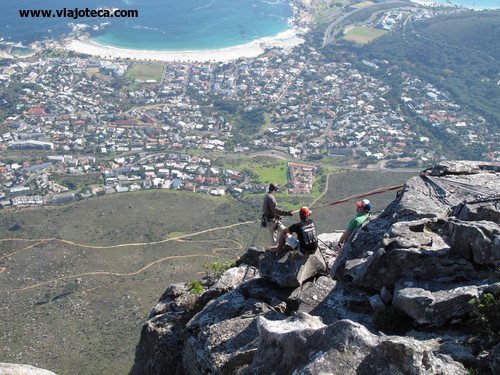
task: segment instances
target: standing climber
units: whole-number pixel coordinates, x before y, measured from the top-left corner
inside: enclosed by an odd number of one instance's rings
[[[372,207],[371,203],[368,199],[364,199],[361,201],[356,202],[357,207],[356,210],[356,215],[349,223],[346,229],[340,238],[338,242],[338,246],[341,247],[351,234],[368,219]]]
[[[264,199],[262,212],[262,226],[268,228],[271,235],[272,245],[276,245],[281,237],[282,236],[282,232],[285,227],[281,222],[281,216],[293,216],[293,211],[288,211],[282,210],[277,207],[277,203],[275,195],[278,190],[278,185],[271,183],[269,186],[268,191]]]

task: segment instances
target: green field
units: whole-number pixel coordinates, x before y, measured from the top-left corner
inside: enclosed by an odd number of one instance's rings
[[[282,187],[286,186],[287,182],[287,161],[263,156],[258,156],[250,159],[246,158],[232,158],[226,157],[220,160],[224,167],[225,168],[241,171],[253,176],[253,182],[263,184],[276,183]]]
[[[354,8],[359,9],[364,8],[370,6],[374,4],[372,1],[365,1],[363,2],[357,3],[351,6]]]
[[[127,70],[126,76],[131,79],[137,79],[145,81],[148,80],[155,80],[159,83],[161,79],[163,71],[163,65],[159,64],[135,64]]]
[[[378,38],[386,34],[386,31],[364,26],[356,27],[347,29],[343,38],[344,39],[360,44],[366,44],[377,38]]]
[[[207,229],[235,224],[258,217],[259,213],[245,203],[229,198],[213,198],[195,193],[153,190],[97,197],[62,206],[3,211],[0,220],[0,298],[2,349],[2,361],[31,364],[54,371],[58,374],[74,374],[77,368],[80,374],[127,374],[133,362],[135,346],[138,342],[141,328],[149,312],[168,285],[177,282],[184,282],[206,275],[202,264],[218,260],[234,260],[248,247],[258,227],[256,222],[182,238],[177,237]],[[257,233],[256,241],[263,244],[267,233]]]

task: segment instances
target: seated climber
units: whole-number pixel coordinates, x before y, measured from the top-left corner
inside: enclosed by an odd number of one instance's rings
[[[356,215],[349,223],[346,229],[340,238],[337,245],[340,249],[346,240],[348,239],[353,232],[367,220],[370,214],[370,211],[372,207],[371,202],[367,199],[363,199],[362,201],[356,202],[357,207],[356,210]]]
[[[313,254],[316,250],[318,246],[318,241],[315,223],[310,218],[311,212],[307,207],[303,207],[299,210],[299,214],[301,221],[290,226],[291,227],[283,229],[283,236],[277,246],[269,248],[268,251],[275,252],[280,252],[286,250],[287,248],[300,254]],[[297,238],[297,240],[291,235],[295,233]]]

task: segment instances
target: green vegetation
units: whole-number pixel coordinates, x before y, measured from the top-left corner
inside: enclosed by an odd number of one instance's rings
[[[492,128],[499,125],[500,109],[497,81],[497,75],[500,68],[500,53],[498,47],[498,25],[500,21],[500,12],[461,12],[453,15],[438,17],[416,23],[414,30],[409,29],[404,32],[392,33],[365,46],[351,49],[359,56],[357,60],[366,59],[388,60],[391,65],[395,64],[431,83],[441,89],[451,92],[454,99],[466,109],[470,109],[481,114],[490,121]],[[444,140],[451,136],[447,134],[435,134]],[[389,76],[380,70],[379,74],[394,80],[394,75]],[[390,87],[398,88],[398,83],[390,81]],[[474,159],[476,153],[471,149],[472,154],[470,158]],[[457,146],[450,144],[448,148],[452,149]]]
[[[265,116],[265,109],[257,107],[249,109],[243,108],[242,103],[236,100],[214,100],[213,104],[216,109],[226,113],[231,120],[235,125],[237,129],[235,133],[235,137],[234,142],[239,143],[246,143],[258,132],[264,128],[268,122]]]
[[[403,311],[394,307],[389,307],[382,310],[375,311],[374,321],[375,327],[380,330],[386,334],[394,334],[403,335],[410,330],[413,326],[413,320]]]
[[[84,190],[89,187],[93,185],[99,185],[103,183],[103,179],[101,173],[95,173],[77,174],[73,175],[67,174],[51,173],[51,179],[55,182],[66,187],[70,190]]]
[[[353,27],[346,30],[344,38],[346,40],[352,41],[359,44],[365,44],[369,43],[375,39],[381,37],[387,33],[383,30],[373,28],[369,27],[361,26],[359,27]]]
[[[193,280],[188,283],[188,288],[190,292],[190,293],[198,295],[204,293],[205,291],[205,290],[199,280]]]
[[[254,183],[267,184],[272,182],[276,183],[284,189],[287,184],[287,161],[285,160],[272,158],[270,157],[258,156],[251,159],[247,158],[228,158],[220,159],[224,166],[224,168],[232,169],[243,172],[248,175],[251,176]]]
[[[203,267],[207,272],[208,274],[208,271],[212,271],[212,276],[217,277],[221,275],[226,271],[231,268],[235,266],[234,262],[230,261],[216,261],[212,262],[208,262],[204,263]]]
[[[374,2],[370,1],[362,1],[364,2],[357,3],[352,5],[353,8],[359,9],[364,8],[370,6],[374,4]]]
[[[96,75],[100,75],[100,69],[97,67],[86,68],[87,75],[92,76]]]
[[[140,64],[138,63],[129,68],[126,74],[127,77],[131,79],[137,79],[145,81],[148,80],[156,80],[156,82],[160,82],[162,76],[163,70],[163,65],[159,64]]]
[[[473,306],[473,311],[471,315],[471,322],[481,329],[485,333],[494,337],[498,340],[500,337],[500,293],[495,294],[489,293],[485,293],[471,300],[469,304]]]

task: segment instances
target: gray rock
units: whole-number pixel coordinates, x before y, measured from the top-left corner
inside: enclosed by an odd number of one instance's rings
[[[392,301],[393,297],[391,293],[384,287],[383,287],[380,292],[380,295],[383,301],[386,305],[389,305]]]
[[[266,255],[266,250],[262,247],[252,246],[236,261],[236,265],[239,266],[243,264],[251,266],[258,268],[260,260]]]
[[[348,320],[341,320],[329,326],[324,326],[319,319],[304,313],[299,313],[294,317],[281,321],[270,322],[260,317],[258,323],[260,338],[258,350],[251,365],[242,374],[301,374],[374,374],[453,374],[462,375],[467,373],[462,365],[443,355],[433,353],[433,347],[412,338],[379,336],[374,335],[361,325]]]
[[[383,341],[372,350],[363,360],[357,368],[357,374],[372,375],[386,375],[401,374],[424,375],[432,374],[463,375],[468,374],[462,364],[453,361],[450,357],[439,354],[435,354],[426,348],[425,345],[417,341],[401,337],[402,338],[393,338]]]
[[[293,292],[294,288],[281,288],[275,283],[269,280],[264,279],[260,278],[257,278],[246,282],[240,285],[239,290],[247,300],[251,298],[265,302],[268,304],[272,305],[274,300],[287,301],[289,296]]]
[[[283,287],[295,287],[299,286],[305,281],[311,277],[324,274],[326,271],[326,264],[318,250],[315,253],[305,257],[293,257],[291,252],[285,252],[277,254],[269,253],[260,261],[259,268],[262,277],[273,281]]]
[[[500,372],[500,344],[499,342],[491,351],[489,357],[489,365],[491,370],[493,374],[499,374]]]
[[[460,204],[460,199],[453,196],[448,196],[446,191],[420,177],[413,177],[406,183],[398,205],[395,210],[399,221],[408,221],[417,220],[425,218],[446,218],[450,210],[450,205],[453,206]],[[444,197],[450,200],[449,203],[444,202]],[[435,194],[428,194],[433,191],[434,189]]]
[[[318,245],[319,247],[318,251],[321,252],[326,263],[328,269],[330,269],[334,263],[337,257],[340,250],[337,245],[338,242],[343,232],[339,231],[340,232],[328,233],[323,233],[318,236],[319,241]]]
[[[233,290],[218,297],[212,300],[185,325],[188,330],[197,329],[229,319],[237,317],[241,311],[246,299],[239,290]]]
[[[500,172],[500,167],[499,163],[482,162],[470,161],[445,161],[437,164],[425,172],[427,172],[433,176],[457,175],[461,175],[478,174],[484,172]]]
[[[38,368],[28,365],[20,364],[4,363],[0,363],[0,374],[5,375],[57,375],[50,371]]]
[[[426,324],[441,325],[453,319],[463,317],[473,309],[469,303],[472,298],[477,297],[487,284],[477,285],[478,283],[445,284],[425,282],[420,282],[408,280],[398,282],[395,289],[393,305],[404,311],[419,324]]]
[[[472,259],[476,264],[497,266],[500,265],[500,227],[496,224],[490,221],[466,222],[451,218],[446,224],[444,228],[444,235],[450,247],[450,254],[456,254],[468,259]]]
[[[224,292],[237,288],[240,284],[251,279],[259,277],[259,272],[255,267],[242,264],[240,266],[231,268],[224,272],[218,280],[212,285],[210,289],[216,290]]]
[[[201,374],[238,374],[251,363],[257,350],[258,341],[257,316],[264,315],[269,319],[283,319],[284,316],[274,311],[266,304],[256,303],[252,310],[248,310],[241,316],[230,319],[226,319],[217,323],[205,326],[198,331],[196,335],[188,337],[183,347],[183,367],[186,374],[194,375]]]
[[[457,209],[457,213],[456,215],[457,219],[464,221],[490,221],[500,225],[500,205],[497,199],[496,201],[491,201],[472,203],[467,203]]]
[[[292,307],[294,311],[305,312],[315,315],[320,315],[317,311],[335,286],[337,282],[326,276],[322,276],[310,283],[303,284],[301,287],[294,291],[288,300],[288,304]]]
[[[392,289],[395,283],[401,278],[410,278],[426,280],[456,281],[469,280],[473,279],[476,275],[472,264],[465,259],[449,257],[448,250],[442,251],[431,251],[424,249],[419,249],[411,248],[409,249],[394,249],[387,252],[381,249],[368,258],[368,261],[358,268],[353,276],[353,280],[356,285],[377,291],[384,287]]]
[[[385,304],[380,295],[377,294],[370,297],[369,298],[369,302],[371,307],[374,311],[378,311],[383,310],[386,308]]]

